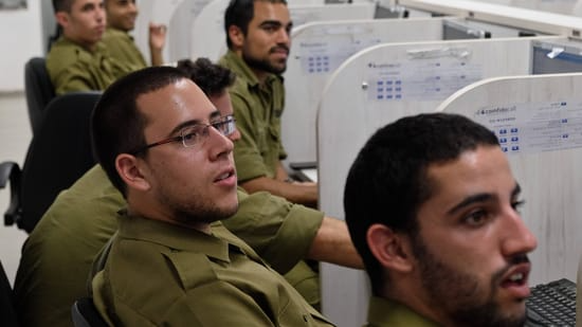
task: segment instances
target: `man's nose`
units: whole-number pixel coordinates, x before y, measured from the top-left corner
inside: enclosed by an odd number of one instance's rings
[[[509,256],[522,253],[523,254],[531,252],[537,247],[537,239],[525,224],[521,216],[513,210],[508,214],[506,222],[503,227],[506,232],[503,244],[503,249],[504,255]]]

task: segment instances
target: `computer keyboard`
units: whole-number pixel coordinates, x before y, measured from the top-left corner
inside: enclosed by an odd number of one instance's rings
[[[526,300],[527,314],[526,326],[570,326],[574,327],[576,323],[576,283],[564,278],[545,284],[537,285],[531,288],[531,296]]]

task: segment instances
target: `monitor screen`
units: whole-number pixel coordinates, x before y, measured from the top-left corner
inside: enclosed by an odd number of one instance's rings
[[[443,21],[443,40],[449,40],[470,39],[491,38],[491,33],[487,31],[481,29],[458,23],[449,21]]]
[[[541,44],[534,44],[533,50],[532,69],[532,74],[546,74],[563,73],[582,72],[582,48],[578,49],[571,46],[567,46],[554,44]]]

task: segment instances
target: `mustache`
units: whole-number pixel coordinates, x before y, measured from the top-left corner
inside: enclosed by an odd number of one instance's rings
[[[269,52],[272,53],[282,50],[284,50],[288,55],[289,51],[290,51],[288,46],[284,45],[278,45],[272,48],[271,48]]]

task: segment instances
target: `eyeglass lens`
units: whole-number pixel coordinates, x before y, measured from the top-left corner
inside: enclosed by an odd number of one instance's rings
[[[235,119],[231,116],[226,116],[222,121],[218,122],[208,125],[196,125],[190,126],[182,130],[181,135],[184,146],[189,147],[194,146],[209,136],[209,132],[208,128],[213,127],[222,134],[226,136],[232,134],[235,130]]]

